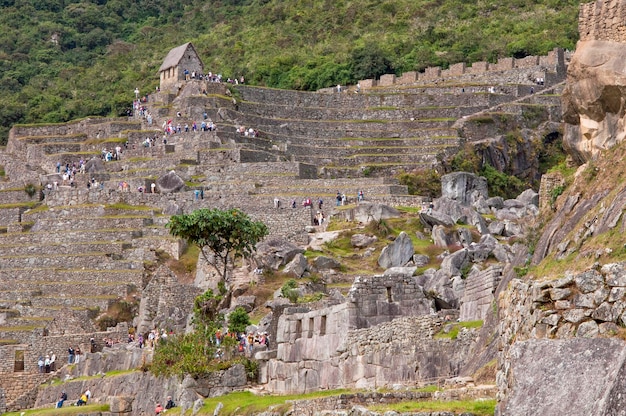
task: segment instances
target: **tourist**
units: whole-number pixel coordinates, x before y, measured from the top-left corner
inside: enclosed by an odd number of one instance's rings
[[[75,351],[71,345],[70,345],[68,349],[68,364],[73,364],[75,355]]]
[[[336,199],[336,206],[340,206],[342,201],[341,193],[338,191],[337,190]]]
[[[168,396],[167,399],[166,406],[165,404],[165,409],[170,409],[177,406],[175,404],[173,401],[171,396]]]
[[[79,346],[77,346],[75,350],[75,354],[74,361],[75,364],[78,364],[80,360],[80,356],[82,355],[82,352]]]
[[[86,405],[88,400],[88,396],[84,393],[83,393],[78,400],[75,405],[77,406],[81,406]]]
[[[56,356],[52,351],[50,354],[50,371],[54,372],[55,370],[56,372]]]
[[[157,403],[156,406],[155,411],[155,415],[160,415],[163,411],[164,410],[160,403]]]
[[[56,408],[61,408],[66,400],[67,400],[67,395],[65,391],[64,390],[61,394],[59,399],[56,405]]]
[[[37,363],[38,365],[39,371],[40,373],[44,373],[44,360],[42,356],[40,356]]]

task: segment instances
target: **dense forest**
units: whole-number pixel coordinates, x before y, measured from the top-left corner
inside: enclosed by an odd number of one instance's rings
[[[580,0],[479,0],[470,2],[462,0],[216,0],[212,2],[172,0],[0,0],[0,144],[4,144],[11,126],[16,123],[62,122],[90,115],[115,116],[125,112],[137,86],[142,92],[153,90],[159,81],[157,71],[168,49],[189,41],[194,43],[207,69],[227,77],[244,75],[247,83],[274,87],[311,90],[377,76],[386,73],[400,73],[436,65],[446,67],[456,62],[495,61],[500,57],[544,54],[557,46],[573,50],[577,39],[577,17]]]

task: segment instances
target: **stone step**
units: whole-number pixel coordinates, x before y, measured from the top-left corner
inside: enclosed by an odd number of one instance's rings
[[[94,283],[82,281],[65,281],[61,282],[49,281],[25,281],[11,284],[11,290],[4,291],[0,296],[3,301],[14,300],[31,300],[36,297],[58,297],[62,304],[66,298],[78,297],[87,295],[92,296],[109,296],[126,297],[131,291],[131,283],[122,281],[113,281],[101,283]]]
[[[142,286],[143,275],[144,271],[143,267],[135,269],[106,269],[82,268],[78,269],[64,268],[36,268],[14,269],[2,269],[0,276],[0,281],[4,284],[18,282],[40,282],[44,281],[60,283],[67,282],[87,282],[91,285],[101,285],[106,287],[109,283],[124,282],[131,285]]]
[[[350,108],[346,107],[314,107],[283,105],[265,104],[246,102],[241,102],[238,107],[238,111],[243,115],[244,119],[250,114],[262,117],[283,119],[312,120],[323,120],[332,123],[342,120],[350,122],[361,119],[380,120],[393,120],[426,119],[446,117],[459,118],[465,115],[476,113],[490,107],[487,102],[481,105],[471,101],[466,97],[461,97],[464,102],[454,102],[455,100],[444,103],[437,100],[432,99],[419,102],[397,101],[387,103],[383,100],[375,100],[378,102],[362,103],[361,107]]]
[[[92,268],[105,270],[122,269],[134,269],[142,267],[141,261],[124,260],[122,256],[109,253],[100,252],[96,253],[92,252],[87,252],[81,254],[69,253],[71,254],[39,255],[0,255],[0,262],[1,266],[0,270],[7,271],[15,269],[44,267],[51,268]]]
[[[90,217],[66,218],[61,218],[57,219],[47,218],[37,219],[31,230],[36,232],[40,231],[55,232],[63,232],[74,229],[87,230],[108,230],[120,228],[123,229],[140,229],[152,225],[154,219],[149,215],[129,215],[126,216]]]
[[[67,244],[67,242],[72,242],[72,244],[80,244],[94,242],[111,242],[115,243],[123,241],[132,242],[133,239],[142,237],[144,233],[141,228],[126,228],[112,229],[114,228],[95,230],[91,229],[87,230],[74,228],[61,232],[51,233],[47,231],[31,232],[13,232],[0,234],[0,245],[5,246],[19,245],[38,244],[43,240],[50,244]]]
[[[288,152],[297,158],[302,157],[310,157],[313,161],[322,158],[339,159],[369,157],[367,158],[384,157],[390,155],[398,157],[401,162],[401,158],[437,154],[449,147],[458,146],[458,140],[447,140],[439,143],[427,144],[419,146],[396,146],[380,147],[364,146],[342,147],[320,147],[297,144],[288,145]]]
[[[21,297],[29,294],[26,292],[8,292],[7,295],[3,294],[0,300],[0,304],[11,307],[13,306],[18,307],[22,310],[30,309],[34,310],[41,309],[57,309],[65,307],[73,308],[90,309],[98,308],[105,311],[111,303],[121,297],[116,294],[111,294],[105,293],[98,295],[81,296],[80,294],[74,294],[70,297],[56,294],[37,296]],[[5,338],[5,336],[0,332],[0,338]]]
[[[122,240],[114,241],[98,241],[78,243],[73,241],[69,244],[65,242],[51,243],[41,243],[41,236],[34,238],[29,243],[11,244],[4,244],[0,237],[0,254],[11,256],[34,256],[65,255],[81,255],[94,252],[120,256],[124,255],[124,251],[133,248],[133,244]]]

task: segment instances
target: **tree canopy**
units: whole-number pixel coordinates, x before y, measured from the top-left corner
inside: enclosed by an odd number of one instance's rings
[[[223,281],[226,281],[229,261],[239,257],[249,258],[254,252],[256,244],[269,233],[268,227],[263,222],[251,220],[249,216],[238,209],[222,210],[205,208],[196,210],[189,214],[173,215],[167,225],[171,235],[185,239],[190,243],[198,246],[207,263],[214,267]]]

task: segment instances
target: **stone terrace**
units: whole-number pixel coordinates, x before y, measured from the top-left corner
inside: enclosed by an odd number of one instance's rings
[[[115,301],[132,294],[149,296],[141,290],[155,283],[145,265],[155,261],[158,250],[177,258],[183,248],[164,227],[172,213],[187,213],[199,207],[240,208],[256,220],[264,220],[273,236],[280,236],[303,245],[309,243],[305,228],[311,225],[316,208],[302,208],[302,200],[323,198],[326,215],[333,216],[335,192],[345,192],[352,204],[358,191],[365,191],[366,201],[418,207],[423,199],[408,194],[406,186],[400,185],[392,175],[407,170],[435,165],[440,152],[454,152],[461,142],[455,121],[497,107],[506,112],[506,104],[530,94],[528,83],[497,83],[498,90],[491,94],[487,89],[503,76],[498,72],[498,78],[465,78],[457,83],[419,82],[338,93],[285,91],[239,85],[230,87],[191,81],[175,96],[163,93],[152,94],[146,104],[155,119],[150,127],[139,115],[130,119],[91,118],[58,125],[14,126],[6,149],[0,149],[0,163],[7,174],[0,186],[0,335],[0,358],[12,353],[17,344],[30,360],[39,353],[40,341],[46,338],[45,349],[65,350],[71,330],[83,338],[95,330],[92,319]],[[160,125],[170,118],[174,124],[200,124],[204,113],[217,124],[218,132],[190,132],[168,136],[165,145]],[[187,185],[178,193],[138,193],[172,169]],[[77,162],[92,159],[87,173],[77,175],[73,188],[56,173],[56,164]],[[123,145],[121,161],[98,162],[102,149],[110,149]],[[55,182],[60,185],[57,191],[36,192],[31,198],[23,189],[30,183],[38,187]],[[259,138],[246,137],[236,131],[242,126],[259,130]],[[86,183],[93,178],[103,185],[87,189]],[[147,137],[156,138],[156,146],[143,146]],[[128,182],[131,191],[123,193],[118,184]],[[195,189],[203,189],[204,199],[195,198]],[[281,200],[281,209],[274,209],[274,198]],[[519,105],[510,105],[510,111],[519,111]],[[0,373],[12,372],[9,364]],[[289,207],[295,199],[296,209]]]

